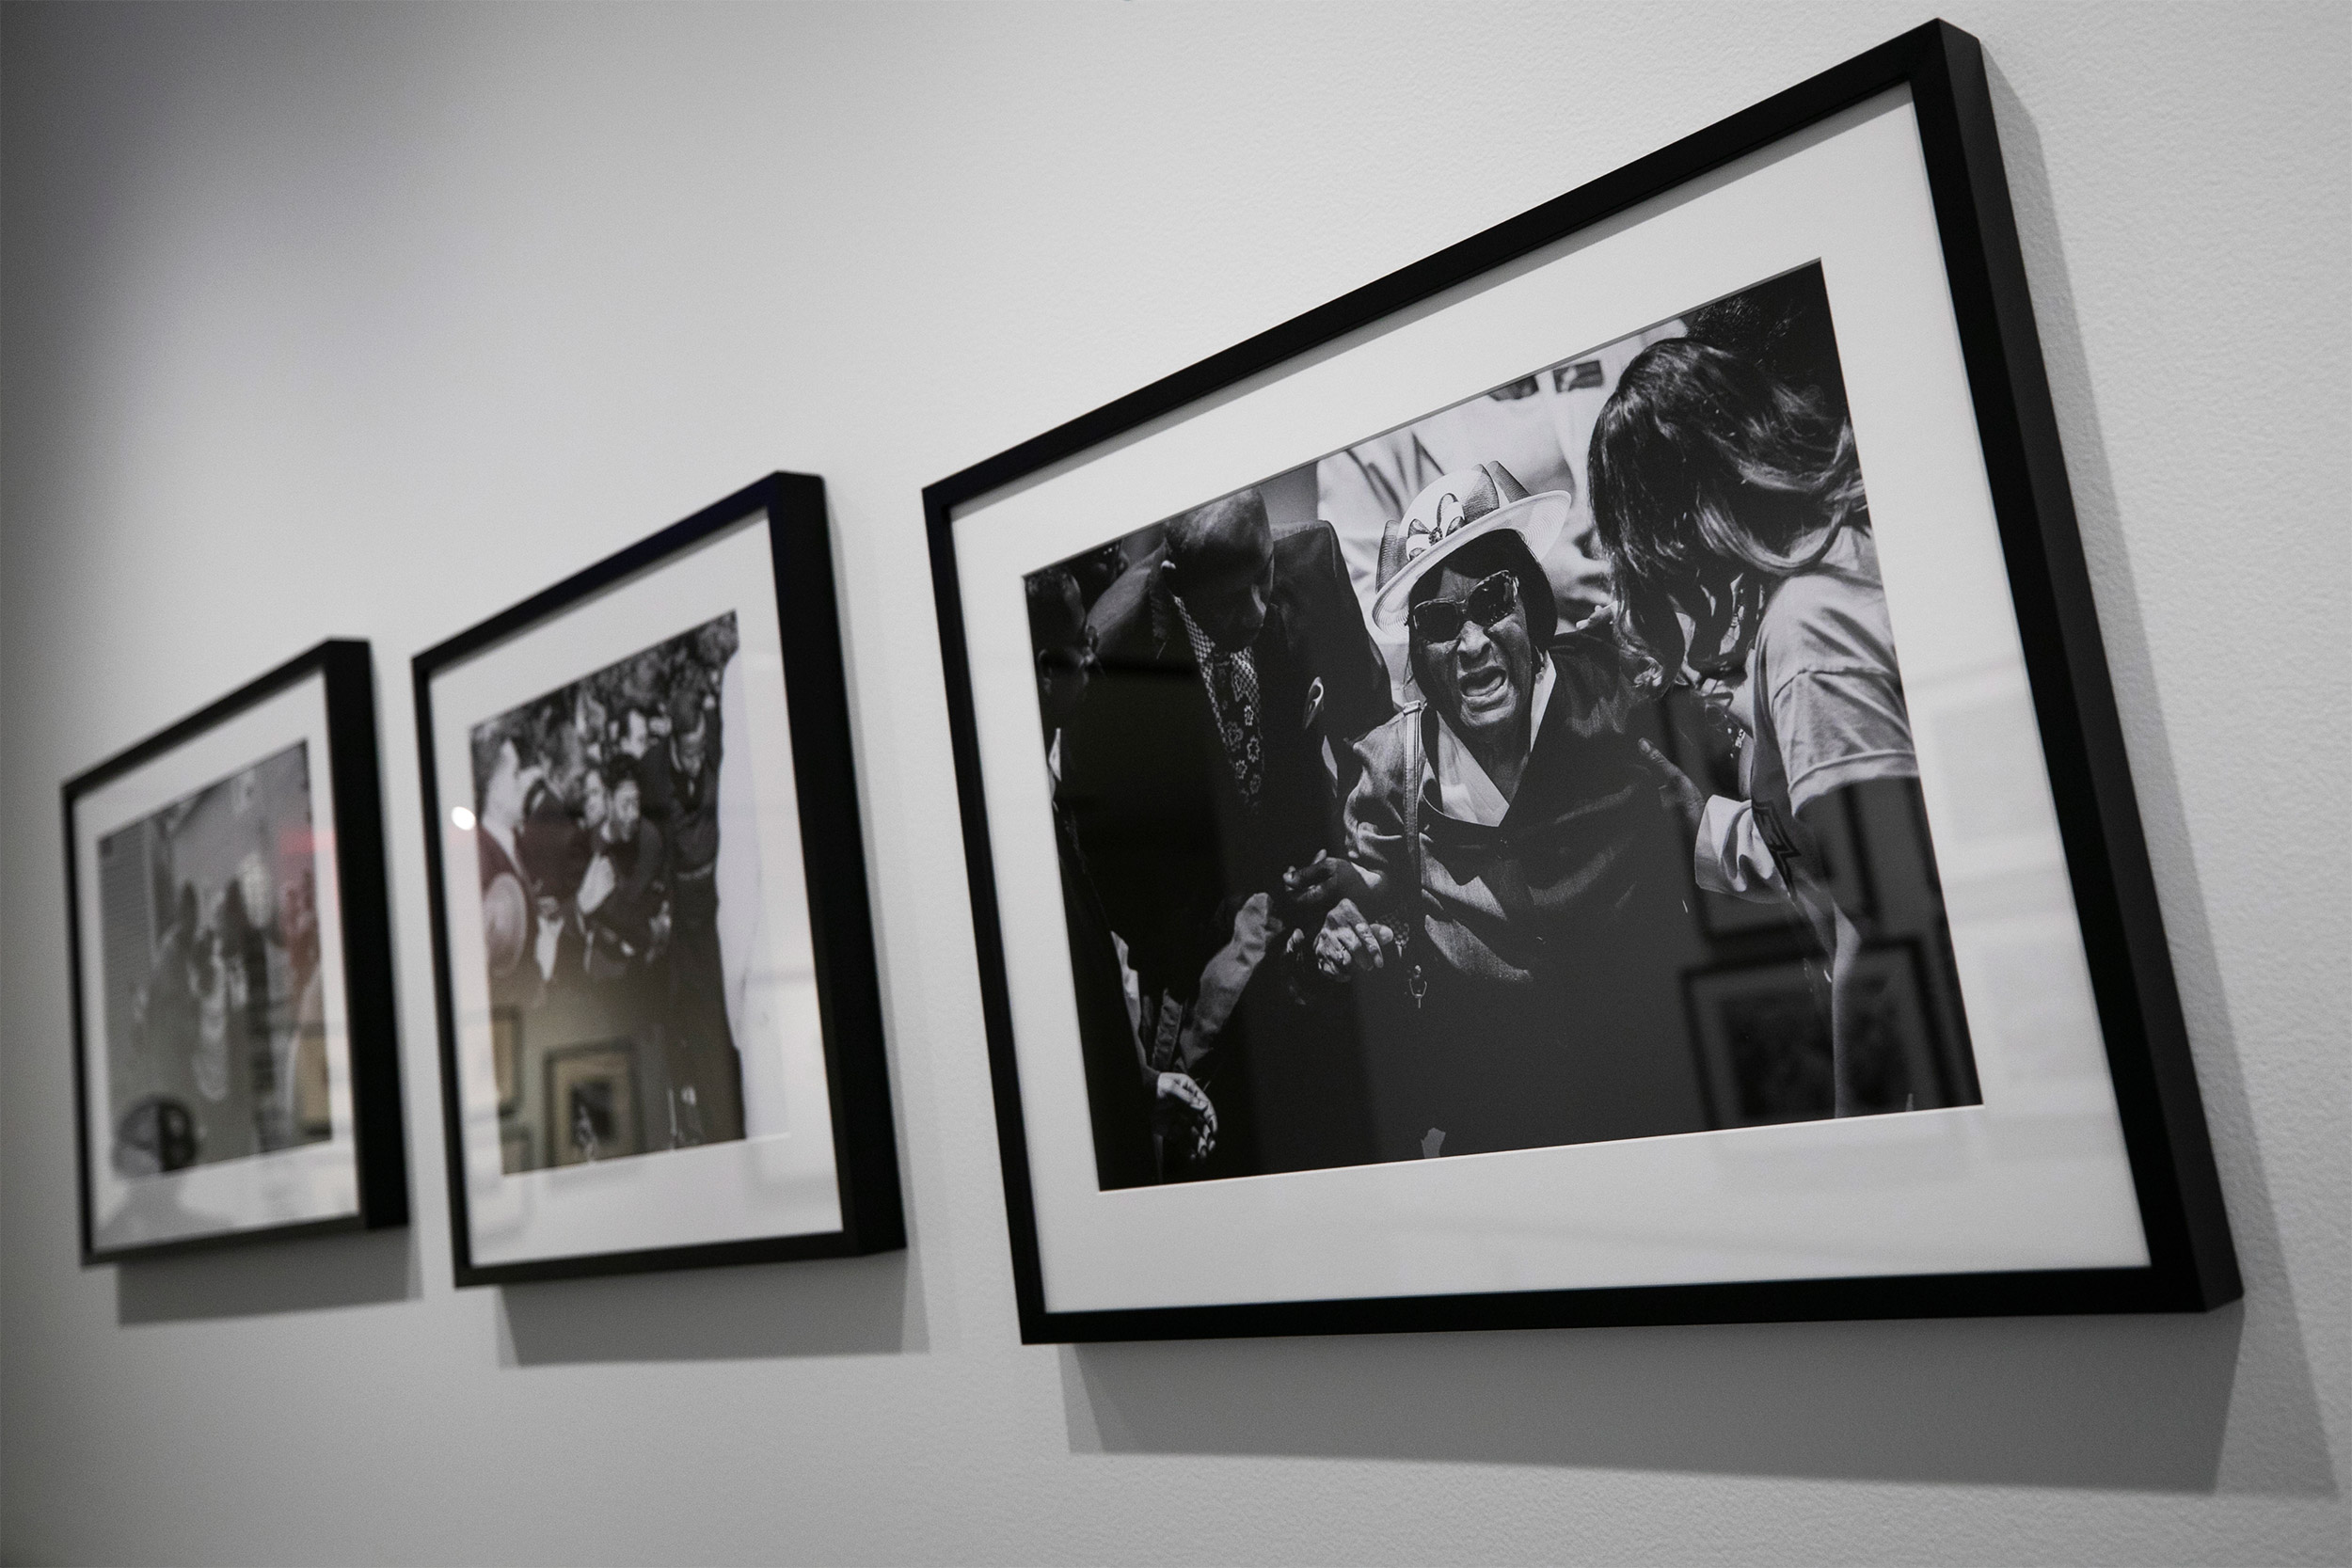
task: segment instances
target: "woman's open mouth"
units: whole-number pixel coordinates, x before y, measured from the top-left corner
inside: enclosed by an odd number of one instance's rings
[[[1507,673],[1500,664],[1492,664],[1464,673],[1457,683],[1464,701],[1482,705],[1499,696],[1508,685]]]

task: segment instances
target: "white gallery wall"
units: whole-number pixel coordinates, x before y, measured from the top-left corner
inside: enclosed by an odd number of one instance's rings
[[[2346,680],[2352,7],[1954,4],[1945,14],[1984,40],[2058,414],[2248,1292],[2208,1317],[1781,1325],[1057,1348],[1018,1344],[919,487],[1684,135],[1934,14],[1913,5],[1502,7],[32,7],[0,8],[0,1555],[12,1561],[1559,1560],[1626,1564],[1867,1561],[2344,1561],[2352,1442],[2352,963]],[[408,658],[415,652],[776,467],[821,473],[831,491],[912,1244],[903,1256],[491,1291],[452,1289]],[[58,783],[328,634],[375,648],[414,1208],[411,1230],[86,1271],[77,1266]]]

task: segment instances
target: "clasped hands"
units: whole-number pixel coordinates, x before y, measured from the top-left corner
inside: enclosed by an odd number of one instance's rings
[[[1402,946],[1392,927],[1367,919],[1361,906],[1372,901],[1373,885],[1362,869],[1348,860],[1337,860],[1319,850],[1312,862],[1285,873],[1284,885],[1301,912],[1323,911],[1321,927],[1311,935],[1303,924],[1292,933],[1287,951],[1296,956],[1311,946],[1318,969],[1327,978],[1343,979],[1381,969],[1401,957]]]

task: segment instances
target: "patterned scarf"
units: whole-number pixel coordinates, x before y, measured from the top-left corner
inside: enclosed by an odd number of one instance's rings
[[[1245,808],[1254,814],[1261,804],[1263,784],[1263,763],[1260,717],[1260,690],[1253,658],[1248,649],[1231,655],[1221,651],[1197,625],[1180,597],[1170,594],[1197,663],[1202,673],[1216,727]]]

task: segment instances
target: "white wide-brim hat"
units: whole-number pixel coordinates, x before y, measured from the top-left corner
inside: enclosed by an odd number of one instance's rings
[[[1502,464],[1490,461],[1440,477],[1414,499],[1400,524],[1406,547],[1404,564],[1376,591],[1370,614],[1376,634],[1394,639],[1406,637],[1410,595],[1417,581],[1458,551],[1480,539],[1506,530],[1520,534],[1538,568],[1567,529],[1575,510],[1570,494],[1558,490],[1529,494]]]

